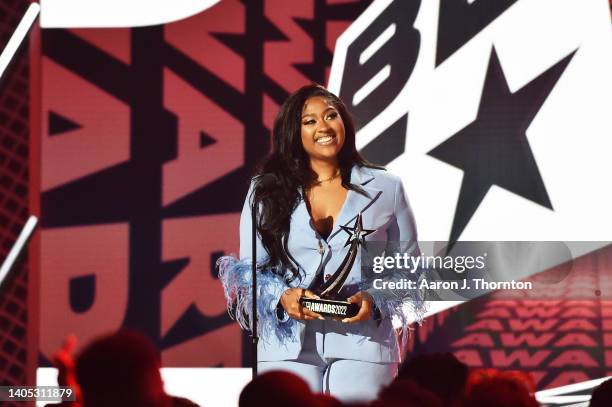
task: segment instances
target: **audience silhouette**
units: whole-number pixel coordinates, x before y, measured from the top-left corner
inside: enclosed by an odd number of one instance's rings
[[[603,382],[597,387],[593,391],[589,407],[607,407],[612,405],[612,377]]]
[[[396,379],[389,385],[382,389],[375,401],[368,403],[343,403],[329,395],[312,393],[304,380],[290,372],[273,371],[260,375],[245,386],[239,397],[239,407],[281,406],[306,407],[535,407],[539,405],[534,397],[535,383],[529,374],[516,371],[499,371],[495,369],[476,369],[471,371],[451,353],[435,353],[416,356],[405,361],[400,368]],[[153,343],[145,335],[132,331],[120,331],[97,339],[86,346],[76,359],[71,358],[77,339],[70,335],[53,359],[58,368],[58,384],[71,386],[77,394],[77,402],[63,402],[62,406],[83,407],[115,406],[120,407],[192,407],[197,405],[186,399],[169,395],[165,392],[160,370],[160,355]],[[593,392],[590,407],[600,407],[612,405],[612,378],[598,385]]]
[[[71,352],[76,341],[75,337],[69,337],[54,359],[58,369],[58,384],[69,385],[74,388],[78,396],[77,402],[61,404],[65,405],[89,407],[190,407],[198,405],[186,399],[169,395],[165,392],[160,372],[161,362],[159,352],[151,341],[144,335],[134,331],[120,331],[97,339],[87,345],[74,361]]]
[[[468,369],[467,365],[461,362],[452,353],[431,353],[417,356],[406,360],[399,369],[398,376],[398,380],[410,380],[423,388],[428,390],[439,398],[444,406],[454,406],[459,405],[463,398],[468,375]]]

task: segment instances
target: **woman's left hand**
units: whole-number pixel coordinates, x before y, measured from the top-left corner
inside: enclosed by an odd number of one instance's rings
[[[356,323],[360,322],[365,321],[371,318],[373,305],[373,300],[372,296],[368,292],[360,291],[348,298],[348,302],[356,304],[359,306],[359,311],[354,317],[350,318],[346,318],[341,321],[344,323]]]

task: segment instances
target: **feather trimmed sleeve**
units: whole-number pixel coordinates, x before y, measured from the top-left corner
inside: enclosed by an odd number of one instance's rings
[[[270,334],[275,335],[280,342],[293,339],[292,331],[295,320],[289,317],[279,304],[279,300],[287,286],[281,276],[267,269],[262,269],[258,264],[257,279],[257,328],[262,339],[267,340]],[[252,331],[253,322],[252,307],[252,259],[239,260],[234,256],[224,256],[216,260],[219,272],[219,278],[223,286],[229,314],[238,322],[242,329]]]
[[[252,313],[252,223],[251,210],[253,198],[254,183],[252,180],[242,209],[240,220],[240,253],[239,258],[233,255],[223,256],[217,260],[220,281],[223,285],[227,306],[231,316],[235,318],[242,328],[251,331],[253,318]],[[281,297],[285,290],[290,288],[285,282],[283,277],[269,269],[264,268],[260,265],[267,263],[268,255],[258,235],[256,239],[257,273],[257,325],[260,336],[265,340],[269,334],[275,334],[281,341],[289,338],[294,320],[290,318],[279,303]]]

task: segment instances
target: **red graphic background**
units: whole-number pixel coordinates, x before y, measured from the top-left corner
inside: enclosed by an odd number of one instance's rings
[[[31,140],[40,150],[40,210],[42,225],[39,250],[40,314],[39,346],[42,365],[47,364],[67,333],[75,333],[82,344],[103,333],[128,326],[145,332],[160,346],[164,366],[242,366],[250,361],[247,339],[226,313],[222,289],[213,266],[219,255],[238,252],[238,216],[255,163],[268,152],[271,125],[279,105],[294,90],[309,82],[326,83],[336,38],[370,2],[313,0],[296,3],[277,1],[251,2],[223,1],[204,12],[184,20],[162,26],[129,29],[43,30],[40,43],[41,109],[40,137]]]
[[[26,43],[16,54],[0,80],[0,257],[4,260],[20,232],[28,217],[29,153],[28,143],[29,137],[29,71],[28,48]],[[12,271],[5,279],[0,287],[0,385],[22,385],[27,384],[29,355],[28,348],[31,332],[29,331],[30,315],[28,311],[30,274],[27,258],[22,257],[14,265]],[[0,2],[0,50],[4,48],[27,7],[28,3],[24,1]],[[18,403],[4,403],[8,406],[16,406]]]
[[[607,298],[598,299],[597,293],[609,292],[612,279],[600,270],[608,270],[612,265],[612,247],[608,247],[573,260],[568,277],[552,284],[535,286],[535,290],[515,291],[499,291],[471,301],[427,320],[416,330],[411,347],[413,353],[441,352],[452,352],[467,365],[474,368],[497,368],[503,370],[518,370],[530,373],[539,389],[552,388],[612,375],[612,302]],[[564,264],[535,276],[541,280],[552,276],[567,273],[569,265]]]
[[[326,83],[336,37],[369,5],[369,1],[332,0],[239,2],[224,0],[209,10],[185,20],[162,26],[126,29],[42,30],[34,26],[29,43],[22,46],[0,83],[0,250],[5,257],[30,213],[41,215],[41,227],[31,243],[28,255],[20,260],[0,289],[0,375],[3,385],[32,383],[36,366],[50,366],[50,356],[68,333],[76,333],[82,345],[96,335],[128,326],[144,331],[161,347],[164,366],[243,366],[250,362],[249,341],[227,315],[213,264],[223,254],[237,252],[239,212],[253,168],[269,149],[269,132],[277,109],[288,94],[308,81]],[[491,295],[434,316],[415,329],[409,352],[451,351],[471,366],[528,370],[542,389],[612,374],[612,303],[595,299],[565,300],[572,287],[591,293],[611,281],[593,271],[611,265],[609,248],[579,259],[571,281],[537,298],[502,298]],[[0,44],[3,49],[29,2],[11,1],[0,4]]]

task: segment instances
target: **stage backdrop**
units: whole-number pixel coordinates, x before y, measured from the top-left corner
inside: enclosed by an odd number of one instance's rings
[[[421,240],[610,240],[612,191],[604,186],[612,176],[610,159],[612,42],[609,6],[606,0],[402,1],[223,1],[200,14],[172,24],[134,29],[43,30],[40,42],[40,136],[33,138],[33,149],[40,151],[38,191],[42,228],[40,239],[33,247],[40,286],[40,357],[44,365],[67,333],[75,333],[84,343],[94,335],[127,326],[145,331],[159,344],[165,366],[239,366],[249,361],[248,342],[225,312],[221,289],[212,265],[220,255],[238,251],[238,216],[255,163],[268,152],[271,123],[279,105],[290,92],[311,81],[325,83],[348,103],[359,129],[357,144],[367,158],[402,176],[416,217]],[[429,319],[414,349],[442,350],[443,346],[423,347],[433,331],[447,327],[457,334],[473,321],[440,317]],[[515,364],[488,357],[480,359],[480,366],[521,367]],[[599,375],[607,362],[598,358],[599,367],[584,376]],[[545,366],[555,357],[536,359]],[[582,350],[585,340],[570,343]],[[560,383],[548,378],[540,386]],[[493,326],[477,325],[487,333]]]
[[[11,63],[0,79],[0,258],[4,261],[28,218],[28,189],[29,175],[28,158],[29,152],[28,145],[30,130],[28,121],[29,113],[29,64],[27,44],[23,44],[22,48],[15,54]],[[24,385],[28,384],[27,367],[28,328],[31,314],[28,309],[29,294],[28,290],[29,270],[27,256],[22,256],[13,266],[11,271],[0,284],[0,385]],[[26,0],[0,3],[0,51],[4,49],[28,6]],[[16,404],[4,403],[9,407]]]
[[[308,82],[326,83],[336,38],[367,7],[368,1],[227,1],[221,2],[199,14],[172,24],[132,29],[43,29],[40,45],[41,104],[40,135],[32,140],[40,150],[40,209],[42,224],[39,245],[32,246],[37,252],[40,287],[40,357],[44,366],[69,332],[76,334],[81,344],[100,334],[126,327],[143,330],[160,346],[164,366],[241,366],[249,361],[247,341],[226,313],[222,289],[213,266],[219,255],[238,252],[238,217],[255,163],[269,151],[271,124],[278,107],[289,93]]]

